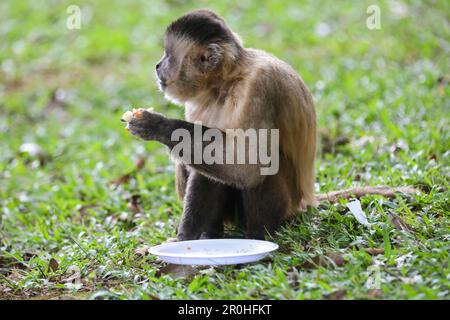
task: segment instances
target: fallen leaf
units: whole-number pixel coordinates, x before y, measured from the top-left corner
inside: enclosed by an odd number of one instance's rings
[[[146,160],[145,158],[138,158],[135,162],[135,164],[136,170],[140,170],[145,166]]]
[[[131,177],[131,174],[129,173],[126,174],[121,176],[113,181],[112,183],[114,186],[116,188],[123,184],[128,183]]]
[[[339,253],[331,253],[324,255],[320,256],[316,256],[302,264],[302,268],[308,269],[312,269],[320,267],[324,267],[335,266],[339,267],[344,265],[345,261],[343,255]]]
[[[160,277],[163,275],[169,275],[176,279],[181,278],[185,278],[190,277],[194,275],[199,271],[192,266],[186,265],[167,264],[156,272],[156,277]]]
[[[372,298],[372,299],[381,297],[382,291],[379,289],[369,289],[367,292],[367,296],[368,298]]]
[[[79,212],[81,216],[84,216],[87,212],[88,209],[93,209],[98,207],[98,205],[78,205],[76,208],[78,212]]]
[[[298,286],[298,273],[294,271],[290,271],[289,273],[288,271],[288,282],[293,288],[297,288]]]
[[[131,178],[135,173],[143,168],[146,160],[143,158],[138,158],[135,162],[135,169],[134,169],[130,172],[127,173],[112,181],[112,183],[114,186],[116,188],[122,184],[128,183]]]
[[[99,207],[98,205],[84,205],[78,204],[75,209],[77,210],[78,214],[76,214],[72,215],[72,221],[75,223],[80,223],[84,217],[88,214],[90,210],[93,210]]]
[[[385,250],[381,248],[365,248],[364,250],[369,254],[373,256],[380,255],[384,254],[385,252]]]
[[[346,263],[345,262],[343,255],[339,253],[331,253],[326,256],[337,266],[342,266]]]
[[[344,136],[340,136],[334,139],[328,135],[323,135],[321,140],[322,152],[324,154],[331,153],[335,154],[336,152],[336,147],[348,144],[351,140],[349,138]]]
[[[389,212],[388,214],[389,220],[396,229],[402,231],[402,230],[413,234],[414,230],[396,214],[392,212]]]
[[[134,253],[139,256],[144,256],[149,253],[148,252],[149,247],[147,246],[143,247],[142,247],[135,249]]]
[[[53,258],[51,258],[48,265],[48,272],[55,272],[59,267],[59,263]]]
[[[28,260],[25,252],[23,256],[23,261],[17,259],[12,257],[0,256],[0,273],[7,274],[8,274],[14,269],[20,269],[24,270],[30,268],[28,264],[24,261],[29,261],[29,257]]]
[[[132,195],[130,198],[128,205],[129,210],[133,213],[136,214],[141,212],[141,209],[138,204],[138,200],[140,199],[140,195]]]
[[[346,296],[347,291],[345,290],[347,289],[341,289],[324,295],[324,299],[329,300],[344,300]]]
[[[22,253],[22,257],[24,261],[29,261],[29,260],[37,255],[37,253],[33,252],[32,252],[27,251]]]
[[[435,162],[438,158],[436,154],[434,153],[432,153],[428,155],[427,158],[429,160],[435,160]]]

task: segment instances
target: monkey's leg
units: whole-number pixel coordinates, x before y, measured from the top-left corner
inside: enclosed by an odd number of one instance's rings
[[[178,240],[189,240],[211,238],[219,238],[223,236],[223,222],[226,212],[230,206],[230,201],[233,201],[230,187],[210,179],[194,171],[191,171],[188,178],[184,200],[183,212],[181,222],[178,228],[177,236]]]
[[[285,189],[280,178],[277,174],[276,176],[268,176],[261,185],[253,188],[242,190],[242,199],[244,214],[243,216],[246,229],[246,237],[254,239],[265,239],[265,232],[272,234],[281,224],[289,209],[289,199]]]
[[[176,166],[175,177],[176,191],[178,195],[180,201],[183,201],[186,191],[187,181],[189,176],[189,172],[186,166],[182,164],[177,163]]]

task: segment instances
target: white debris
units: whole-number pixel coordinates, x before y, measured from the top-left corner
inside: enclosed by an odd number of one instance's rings
[[[361,207],[361,204],[359,200],[354,200],[356,201],[348,202],[346,206],[349,208],[350,212],[354,215],[358,222],[366,226],[370,226],[370,224],[368,221],[366,216]]]

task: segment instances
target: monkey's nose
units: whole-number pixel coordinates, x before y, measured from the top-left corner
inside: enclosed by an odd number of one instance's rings
[[[157,63],[159,64],[156,64],[156,70],[158,71],[160,67],[161,63]]]

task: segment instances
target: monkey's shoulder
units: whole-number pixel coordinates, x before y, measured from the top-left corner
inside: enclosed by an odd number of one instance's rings
[[[250,66],[258,76],[275,77],[273,76],[283,77],[288,76],[289,78],[293,77],[299,79],[300,77],[298,73],[290,64],[267,52],[262,50],[250,48],[251,49],[246,49],[251,58],[250,59],[252,62]]]

